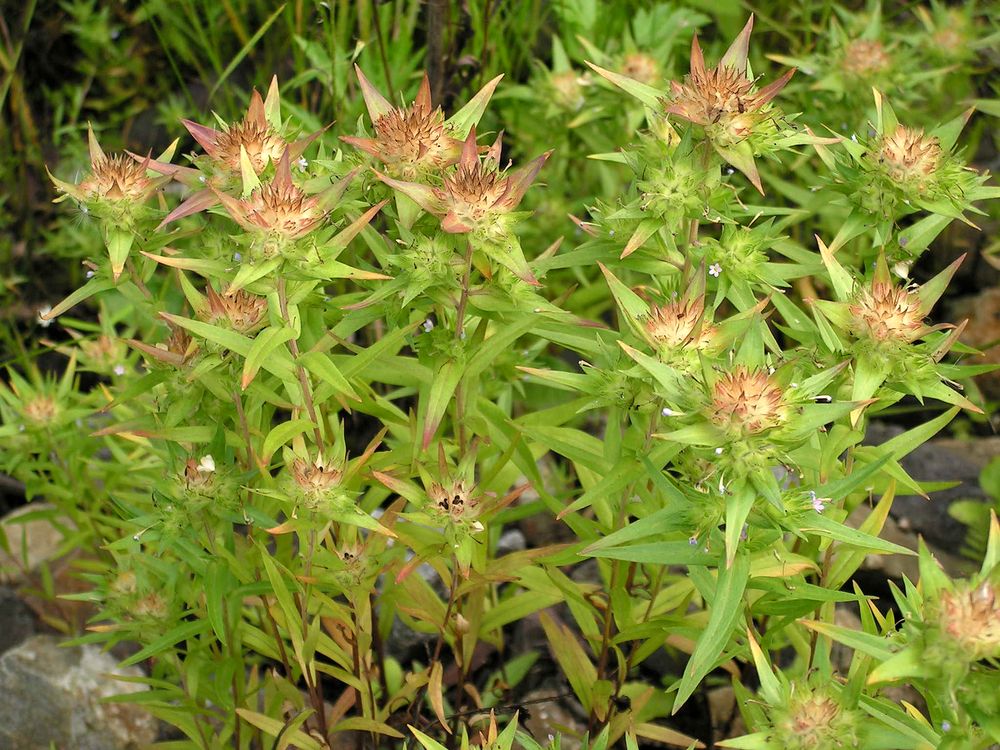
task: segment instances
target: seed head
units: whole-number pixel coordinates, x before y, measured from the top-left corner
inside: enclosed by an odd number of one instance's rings
[[[427,491],[435,512],[440,515],[449,517],[452,521],[473,520],[476,516],[478,503],[471,496],[471,490],[462,479],[450,483],[447,487],[437,482],[432,482]]]
[[[660,77],[660,67],[657,61],[650,55],[640,52],[625,54],[621,70],[622,74],[647,85],[655,85]]]
[[[717,379],[712,388],[709,416],[714,423],[732,432],[750,435],[782,424],[787,416],[781,388],[765,370],[748,368],[740,366]]]
[[[791,750],[832,750],[836,748],[858,748],[857,725],[858,719],[853,712],[845,709],[831,696],[822,691],[807,689],[794,690],[787,704],[774,719],[774,734],[779,746]]]
[[[309,498],[320,499],[332,490],[338,487],[343,477],[342,470],[326,463],[322,456],[310,461],[296,459],[292,462],[291,471],[294,482],[298,485]]]
[[[146,170],[143,165],[126,155],[119,155],[104,156],[93,162],[91,172],[79,185],[87,199],[105,199],[115,201],[141,201],[146,198],[153,181],[146,177]]]

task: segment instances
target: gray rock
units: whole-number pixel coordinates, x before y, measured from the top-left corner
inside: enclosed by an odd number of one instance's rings
[[[4,653],[20,643],[35,632],[35,619],[31,611],[28,607],[13,590],[0,584],[0,654]]]
[[[63,541],[64,535],[60,527],[72,529],[72,523],[64,517],[58,516],[54,505],[46,503],[30,503],[12,511],[0,520],[0,524],[10,543],[12,554],[0,549],[0,583],[17,583],[21,581],[24,573],[36,571],[41,563],[52,559],[56,556]],[[30,513],[50,514],[51,517],[41,517],[26,521],[19,519]]]
[[[146,686],[114,680],[112,673],[140,677],[141,671],[134,667],[119,669],[114,659],[94,646],[67,648],[61,647],[62,640],[53,636],[35,635],[4,654],[0,659],[0,750],[38,750],[52,746],[77,750],[131,750],[153,743],[157,737],[158,725],[156,720],[139,706],[127,703],[100,703],[101,699],[112,695],[142,691]]]

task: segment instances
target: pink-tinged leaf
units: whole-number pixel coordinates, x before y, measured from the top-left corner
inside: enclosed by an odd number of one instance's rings
[[[134,339],[126,339],[127,344],[147,356],[156,360],[175,367],[179,367],[184,364],[185,355],[176,353],[157,347],[145,343]]]
[[[502,129],[498,134],[493,144],[488,149],[485,158],[495,164],[499,164],[502,150],[502,140],[505,132]]]
[[[697,32],[695,33],[692,40],[690,59],[690,74],[693,78],[700,79],[704,79],[706,73],[703,52],[700,46]]]
[[[381,149],[377,141],[373,139],[351,136],[346,136],[340,135],[340,140],[361,150],[377,158],[381,158]]]
[[[543,165],[552,154],[551,150],[546,152],[527,164],[513,171],[507,176],[508,184],[502,200],[504,206],[512,209],[520,203],[527,189],[534,181]]]
[[[246,211],[242,202],[222,191],[212,188],[213,192],[226,209],[232,219],[238,223],[243,228],[252,231],[257,228],[248,220]]]
[[[418,92],[414,101],[414,107],[419,108],[423,108],[429,111],[432,107],[431,92],[428,74],[425,72],[422,79]]]
[[[339,180],[330,187],[324,190],[316,196],[320,201],[319,205],[325,210],[329,210],[338,202],[345,192],[350,183],[360,170],[360,168],[354,168],[347,173]]]
[[[470,130],[463,144],[459,164],[467,169],[476,166],[479,162],[479,156],[478,147],[476,141],[476,130],[474,126]]]
[[[653,220],[642,221],[633,233],[621,254],[619,259],[624,259],[633,253],[643,245],[649,237],[656,233],[660,225],[659,221]]]
[[[304,138],[295,141],[288,145],[290,155],[292,159],[298,159],[304,152],[307,147],[329,129],[332,123],[312,133]]]
[[[276,167],[276,171],[272,180],[272,187],[278,191],[287,191],[293,187],[290,166],[290,150],[286,147]]]
[[[469,129],[476,126],[481,118],[498,84],[503,77],[501,74],[485,84],[481,90],[464,106],[450,117],[447,122],[452,128],[456,136],[463,139],[467,134]]]
[[[640,101],[655,112],[661,105],[661,100],[664,96],[664,92],[631,78],[603,68],[587,60],[586,64],[597,73],[608,81]]]
[[[203,189],[189,197],[169,213],[160,223],[156,229],[159,230],[171,223],[180,219],[203,211],[217,204],[219,200],[215,193],[209,189]]]
[[[580,219],[572,214],[567,214],[568,218],[582,231],[590,236],[595,237],[599,234],[597,227],[594,223],[584,221]]]
[[[251,101],[246,114],[246,121],[254,124],[262,128],[267,127],[267,122],[265,114],[264,102],[258,90],[254,87],[251,97]]]
[[[393,105],[375,88],[365,76],[359,66],[355,63],[355,69],[366,105],[372,123],[375,123],[381,117],[394,109]]]
[[[755,97],[755,101],[758,106],[763,106],[772,100],[785,86],[796,72],[796,68],[791,68],[778,79],[766,86],[757,93]]]
[[[441,227],[445,232],[453,234],[462,234],[472,231],[472,227],[462,222],[455,213],[449,211],[441,220]]]
[[[214,157],[216,153],[215,145],[220,133],[212,128],[204,126],[186,119],[182,119],[181,122],[192,136],[202,147],[209,155]]]
[[[196,182],[201,175],[200,171],[196,169],[173,164],[161,160],[151,159],[147,156],[143,156],[130,151],[126,151],[127,154],[136,161],[142,163],[146,168],[159,174],[170,176],[184,183],[189,183]]]
[[[91,165],[92,167],[99,162],[106,158],[104,153],[94,133],[90,123],[88,123],[88,143]]]
[[[754,23],[754,16],[751,14],[744,28],[734,41],[725,54],[720,62],[720,66],[732,68],[741,71],[746,71],[749,46],[749,42]]]
[[[375,174],[382,182],[399,191],[410,198],[426,211],[436,215],[444,214],[443,202],[432,188],[426,185],[396,180],[375,170]]]

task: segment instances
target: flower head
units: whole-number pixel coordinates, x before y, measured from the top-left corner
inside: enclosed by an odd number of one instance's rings
[[[884,169],[887,176],[894,181],[923,190],[937,169],[942,157],[942,151],[938,138],[925,135],[922,129],[897,125],[894,131],[883,136],[878,146],[877,159]]]
[[[660,65],[651,55],[641,52],[632,52],[624,56],[621,68],[622,74],[647,85],[656,85],[660,77]]]
[[[290,167],[290,152],[286,149],[279,162],[274,177],[269,182],[259,185],[247,198],[237,199],[220,191],[215,192],[233,219],[245,229],[274,235],[287,240],[298,239],[318,227],[326,217],[328,211],[324,208],[322,195],[308,195],[292,182]]]
[[[722,374],[712,386],[708,417],[717,425],[745,435],[755,434],[784,423],[786,412],[782,390],[767,371],[739,366],[732,371]]]
[[[291,463],[291,474],[295,483],[307,497],[318,499],[323,497],[338,487],[343,477],[343,470],[324,460],[321,455],[314,459],[309,461],[297,458]]]
[[[446,517],[452,521],[474,520],[477,514],[478,503],[471,496],[472,490],[460,479],[450,483],[447,487],[437,482],[432,482],[427,489],[428,496],[433,505],[432,510],[436,515]]]
[[[225,321],[237,332],[246,334],[255,330],[261,326],[267,311],[267,298],[240,290],[234,293],[221,296],[209,284],[206,288],[206,294],[208,305],[206,315],[208,322]]]
[[[898,286],[892,281],[885,257],[881,256],[878,261],[870,284],[858,290],[848,308],[853,330],[859,338],[864,338],[877,343],[911,343],[931,332],[947,326],[928,327],[924,322],[932,302],[922,295],[918,287]]]
[[[794,686],[786,705],[775,711],[772,718],[773,736],[777,746],[791,750],[831,750],[835,748],[847,748],[858,747],[858,731],[860,727],[860,719],[855,712],[846,708],[832,695],[823,690]]]
[[[733,150],[754,134],[755,128],[765,118],[768,105],[788,82],[795,72],[792,68],[774,82],[758,90],[755,79],[749,77],[747,62],[749,39],[753,25],[752,15],[743,30],[715,68],[706,68],[703,54],[696,34],[692,42],[689,73],[682,82],[671,82],[672,98],[665,109],[668,114],[674,114],[704,128],[707,136],[721,156],[747,176],[759,191],[763,192],[751,152],[749,156],[737,154]]]
[[[376,173],[384,182],[409,196],[427,211],[441,218],[441,228],[450,233],[490,232],[499,228],[500,219],[519,205],[526,191],[551,153],[547,152],[523,167],[510,171],[500,169],[501,136],[490,146],[484,158],[480,158],[473,127],[465,141],[457,168],[445,175],[442,187],[430,187],[414,183],[398,181],[380,173]]]
[[[76,185],[58,180],[50,175],[55,185],[65,195],[57,200],[70,196],[84,203],[105,202],[116,205],[139,205],[145,203],[151,195],[170,178],[147,178],[147,169],[151,168],[151,158],[137,159],[125,154],[106,155],[89,125],[88,138],[90,158],[90,173]]]
[[[430,172],[439,170],[456,162],[462,150],[462,141],[454,137],[452,126],[446,122],[442,109],[432,107],[429,79],[425,73],[415,101],[408,108],[395,107],[379,93],[356,64],[355,68],[375,133],[375,138],[340,136],[342,140],[363,150],[381,161],[388,175],[403,179],[417,179]],[[494,88],[499,79],[490,82]]]
[[[704,297],[702,293],[673,300],[667,304],[651,306],[649,317],[646,322],[646,331],[653,342],[665,349],[671,350],[683,348],[698,350],[704,349],[709,346],[716,331],[715,327],[704,322]]]

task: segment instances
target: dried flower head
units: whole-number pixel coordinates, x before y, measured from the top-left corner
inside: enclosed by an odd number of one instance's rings
[[[925,333],[927,329],[923,322],[924,315],[919,298],[914,290],[894,285],[889,279],[874,279],[870,286],[859,291],[853,304],[849,308],[859,336],[882,342],[887,341],[909,342],[915,340]]]
[[[403,108],[395,107],[379,93],[356,64],[355,68],[376,135],[374,139],[341,135],[342,140],[363,150],[381,161],[387,173],[394,177],[410,180],[418,178],[429,172],[439,170],[456,162],[461,152],[462,142],[453,136],[452,129],[446,122],[442,108],[432,108],[429,79],[425,73],[415,100],[410,107]]]
[[[849,74],[863,78],[870,78],[888,69],[893,61],[881,42],[877,40],[861,39],[851,40],[843,49],[842,67]]]
[[[547,152],[523,167],[508,172],[499,168],[501,137],[489,148],[484,158],[480,159],[474,127],[463,145],[461,157],[455,170],[445,175],[442,188],[434,188],[414,183],[398,181],[380,173],[375,173],[387,184],[408,195],[427,211],[442,218],[441,228],[450,233],[463,233],[477,231],[489,231],[497,228],[499,219],[516,208],[551,152]]]
[[[153,591],[138,599],[131,607],[131,614],[140,619],[161,620],[165,619],[169,613],[169,609],[168,604],[165,598],[157,592]]]
[[[209,284],[206,291],[208,306],[205,316],[210,323],[225,321],[237,332],[246,334],[254,331],[263,324],[267,310],[267,298],[240,290],[234,293],[220,296]]]
[[[548,78],[548,83],[554,102],[561,108],[573,112],[580,110],[585,103],[583,84],[580,76],[575,70],[567,70],[551,74]]]
[[[692,42],[690,72],[681,83],[671,81],[672,99],[668,104],[666,111],[705,128],[706,135],[723,157],[735,167],[743,171],[759,191],[763,192],[751,155],[748,162],[729,151],[753,135],[756,126],[766,118],[766,110],[771,101],[790,80],[795,71],[791,69],[774,82],[758,90],[755,79],[748,77],[747,54],[753,19],[752,15],[738,37],[715,68],[706,68],[703,54],[696,34]]]
[[[215,485],[216,473],[215,461],[211,455],[206,455],[199,458],[189,458],[185,463],[182,480],[185,489],[200,494],[207,492]]]
[[[769,373],[763,370],[738,366],[733,371],[722,374],[712,386],[709,416],[712,422],[731,431],[748,435],[781,425],[785,421],[786,413],[782,390]]]
[[[220,191],[215,192],[233,219],[245,229],[275,235],[287,240],[300,238],[321,225],[327,214],[321,195],[308,195],[292,182],[290,167],[290,152],[286,149],[279,162],[273,180],[258,186],[246,199],[237,199]]]
[[[651,305],[649,317],[646,322],[646,329],[651,339],[657,344],[668,350],[684,348],[698,350],[708,348],[717,329],[704,322],[704,296],[698,295],[693,297],[675,299],[665,305]]]
[[[877,158],[889,178],[895,181],[921,190],[925,188],[929,178],[933,176],[939,166],[942,156],[942,149],[937,138],[925,135],[922,129],[898,125],[892,133],[884,135],[878,145]]]
[[[960,587],[954,591],[945,590],[941,592],[939,616],[939,626],[943,635],[953,640],[968,657],[969,661],[1000,657],[1000,593],[990,581],[985,581],[976,587]]]

